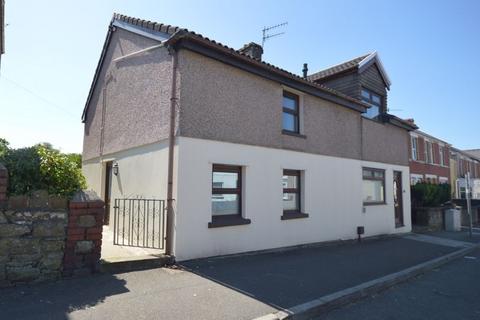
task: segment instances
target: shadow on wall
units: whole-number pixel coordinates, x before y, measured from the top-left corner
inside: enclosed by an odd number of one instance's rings
[[[37,320],[64,319],[70,319],[70,314],[76,310],[87,309],[96,305],[102,302],[108,297],[124,293],[129,292],[125,285],[127,281],[118,279],[114,275],[106,274],[65,280],[54,283],[49,283],[41,284],[29,287],[23,286],[0,290],[0,307],[2,319],[33,319]]]

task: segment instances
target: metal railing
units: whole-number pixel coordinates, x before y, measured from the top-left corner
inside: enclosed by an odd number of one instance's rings
[[[114,206],[114,245],[159,249],[165,249],[166,214],[166,209],[165,200],[149,199],[115,199]]]

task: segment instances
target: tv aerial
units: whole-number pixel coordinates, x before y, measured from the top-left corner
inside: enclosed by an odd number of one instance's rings
[[[289,22],[284,22],[273,26],[265,27],[262,30],[263,35],[262,36],[262,48],[263,48],[266,41],[271,38],[285,34],[285,32],[271,33],[269,33],[269,31],[283,27],[289,24],[287,23]]]

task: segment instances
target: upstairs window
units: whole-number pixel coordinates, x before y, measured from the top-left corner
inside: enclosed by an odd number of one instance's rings
[[[370,106],[364,114],[363,112],[363,116],[370,119],[373,119],[377,118],[380,114],[382,109],[382,97],[379,95],[367,89],[363,88],[362,87],[361,97],[363,102],[367,103]]]
[[[411,137],[411,154],[412,160],[418,160],[418,138],[416,137]]]
[[[289,92],[283,91],[283,116],[282,120],[283,124],[283,130],[288,132],[299,133],[299,97],[296,95]]]
[[[432,143],[428,141],[425,141],[425,157],[426,163],[431,164],[433,163],[433,156]]]
[[[439,147],[439,153],[440,161],[440,165],[445,166],[446,164],[444,151],[444,147],[440,146]]]

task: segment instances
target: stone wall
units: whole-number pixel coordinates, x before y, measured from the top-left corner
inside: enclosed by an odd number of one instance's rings
[[[35,192],[31,197],[23,196],[10,197],[5,203],[3,209],[0,209],[0,287],[10,286],[22,283],[36,282],[61,278],[64,252],[68,213],[67,208],[67,199],[49,196],[44,192]]]
[[[104,212],[104,203],[93,193],[79,192],[69,201],[68,199],[49,195],[44,191],[38,191],[29,196],[13,196],[6,199],[0,209],[0,288],[19,284],[32,283],[50,280],[55,280],[65,276],[73,276],[93,273],[98,270],[100,258]]]
[[[427,227],[432,230],[444,230],[444,207],[418,207],[412,209],[415,216],[415,225],[420,226]]]

